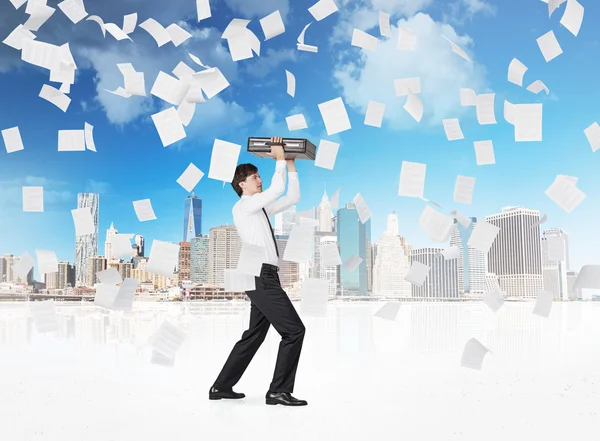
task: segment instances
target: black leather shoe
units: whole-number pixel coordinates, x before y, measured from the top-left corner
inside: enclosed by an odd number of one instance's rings
[[[287,406],[302,406],[307,405],[307,401],[297,399],[289,393],[285,392],[273,392],[269,391],[266,395],[266,404],[270,405],[274,405],[279,404]]]
[[[240,399],[245,397],[245,393],[237,393],[232,390],[220,390],[212,386],[209,392],[209,400],[232,399]]]

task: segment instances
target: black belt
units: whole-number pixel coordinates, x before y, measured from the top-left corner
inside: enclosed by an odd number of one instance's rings
[[[263,269],[265,269],[273,271],[279,271],[279,267],[277,266],[265,263],[263,263],[262,266]]]

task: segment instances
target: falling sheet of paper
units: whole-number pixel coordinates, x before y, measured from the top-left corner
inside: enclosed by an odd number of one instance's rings
[[[36,2],[28,2],[28,9],[30,4],[36,4],[36,7],[30,13],[27,9],[26,12],[31,14],[28,20],[24,23],[24,27],[32,31],[38,31],[42,25],[46,23],[53,14],[55,13],[56,9],[48,6],[44,3]]]
[[[156,220],[157,218],[154,212],[150,198],[146,199],[133,201],[134,210],[139,221],[142,222]]]
[[[411,31],[407,29],[399,28],[398,31],[397,50],[406,51],[416,51],[418,43],[418,38],[416,34]]]
[[[460,248],[456,246],[452,246],[450,247],[445,249],[440,253],[444,258],[446,260],[450,260],[457,259],[460,255]]]
[[[122,278],[116,267],[111,267],[107,269],[96,273],[96,275],[100,283],[110,285],[118,285],[123,282]]]
[[[339,97],[332,100],[318,104],[318,107],[326,128],[328,136],[330,136],[351,129],[350,121],[343,101],[341,97]]]
[[[488,253],[500,230],[500,228],[487,222],[483,222],[479,221],[475,226],[472,231],[468,241],[467,245],[485,253]]]
[[[488,292],[484,295],[482,299],[485,304],[495,313],[502,307],[505,301],[497,281],[494,281],[494,287],[492,291]]]
[[[456,219],[458,223],[462,225],[465,229],[469,227],[471,223],[471,219],[456,210],[453,210],[450,214]]]
[[[309,52],[317,53],[318,51],[318,47],[310,45],[306,45],[305,42],[305,35],[306,31],[312,22],[308,24],[303,28],[303,29],[297,40],[297,46],[298,50]]]
[[[133,302],[135,298],[136,289],[139,283],[138,279],[132,278],[126,278],[121,285],[115,298],[114,299],[111,309],[119,311],[131,312],[133,308]]]
[[[431,268],[423,263],[417,261],[413,261],[409,271],[407,275],[404,280],[405,280],[416,286],[421,287],[429,274]]]
[[[460,91],[460,100],[461,106],[476,106],[477,104],[477,95],[473,89],[467,88],[461,88]]]
[[[484,141],[475,141],[474,145],[476,157],[476,162],[478,166],[485,165],[491,165],[495,164],[495,156],[494,151],[493,144],[491,140],[486,140]]]
[[[464,139],[464,135],[461,129],[458,117],[451,119],[443,119],[442,121],[445,133],[448,140],[449,141],[459,140]]]
[[[509,65],[508,72],[508,81],[515,84],[519,86],[523,86],[523,78],[525,73],[528,69],[523,63],[514,57]]]
[[[25,40],[22,45],[21,58],[25,62],[54,71],[60,69],[60,64],[61,56],[59,47],[48,43],[34,40]]]
[[[174,46],[177,47],[179,46],[192,37],[193,36],[189,32],[177,25],[178,24],[172,23],[174,24],[169,25],[166,29]]]
[[[59,321],[54,300],[48,300],[46,301],[38,301],[30,303],[30,309],[32,313],[34,325],[39,333],[54,332],[59,330]]]
[[[251,58],[254,56],[253,51],[258,55],[260,55],[260,42],[254,33],[246,28],[250,21],[248,20],[234,18],[226,28],[222,35],[222,38],[227,40],[230,54],[233,61],[235,62]]]
[[[286,76],[287,90],[287,94],[293,97],[295,96],[296,84],[296,80],[294,75],[290,72],[286,70]]]
[[[375,37],[361,30],[355,28],[352,36],[351,45],[357,47],[367,50],[372,51],[376,51],[378,46],[378,39]]]
[[[152,88],[150,93],[155,96],[175,106],[177,106],[181,104],[191,86],[191,84],[180,80],[160,71]]]
[[[275,37],[284,33],[285,31],[285,27],[279,10],[274,12],[261,19],[260,22],[261,27],[265,36],[265,41]]]
[[[316,19],[314,20],[320,21],[332,14],[338,11],[338,8],[334,1],[335,0],[320,0],[308,9],[309,13]]]
[[[44,192],[42,186],[22,186],[22,202],[23,212],[44,212]]]
[[[454,194],[454,201],[459,203],[470,204],[472,203],[472,200],[474,189],[476,179],[472,177],[461,176],[459,175],[456,180]]]
[[[115,95],[120,96],[124,98],[131,98],[133,95],[129,93],[124,89],[120,87],[118,87],[115,91],[111,91],[107,89],[104,89],[108,92]]]
[[[138,26],[143,29],[150,34],[153,39],[155,40],[159,48],[171,41],[171,36],[167,30],[159,23],[155,19],[150,18],[145,21]]]
[[[401,167],[398,194],[400,196],[423,198],[426,173],[426,164],[403,161]]]
[[[27,0],[10,0],[10,1],[14,7],[14,8],[18,10],[19,8],[27,2]]]
[[[154,239],[153,241],[146,269],[146,271],[164,276],[168,278],[172,278],[178,263],[180,245],[166,242]]]
[[[335,143],[330,141],[321,139],[318,147],[314,164],[315,166],[327,169],[332,170],[334,169],[335,163],[340,145],[339,143]]]
[[[565,260],[565,241],[563,237],[555,234],[550,234],[546,236],[546,241],[548,256],[548,260],[555,261],[561,261]]]
[[[18,277],[22,279],[26,278],[27,274],[31,271],[35,264],[34,260],[26,251],[19,259],[19,260],[16,264],[11,267],[14,273]]]
[[[547,221],[547,214],[543,214],[540,219],[531,226],[532,228],[542,224]]]
[[[133,14],[128,14],[124,16],[123,21],[123,26],[122,30],[125,34],[129,35],[129,34],[133,33],[137,25],[138,15],[137,13],[131,13]]]
[[[576,0],[568,0],[564,13],[560,21],[561,24],[566,28],[575,36],[577,36],[581,27],[584,15],[584,7]]]
[[[256,282],[255,276],[250,275],[241,273],[235,269],[225,269],[225,292],[239,292],[252,291],[256,289],[255,280]]]
[[[196,0],[197,16],[197,21],[199,22],[204,19],[209,18],[212,16],[211,11],[210,4],[209,0]]]
[[[585,199],[586,195],[572,182],[563,175],[558,175],[550,186],[544,193],[557,204],[561,208],[568,213],[570,213]]]
[[[182,175],[177,179],[177,183],[179,183],[186,191],[191,192],[198,184],[204,175],[204,173],[191,162]]]
[[[130,259],[133,254],[133,250],[132,246],[131,241],[134,235],[132,234],[115,234],[112,238],[112,251],[114,259]]]
[[[172,72],[180,81],[191,81],[192,79],[191,77],[196,73],[195,70],[182,61],[180,61],[176,67]]]
[[[419,219],[418,224],[422,230],[429,234],[431,240],[435,242],[445,242],[449,239],[454,223],[454,219],[437,211],[430,206],[426,205]]]
[[[489,93],[487,94],[481,94],[477,95],[476,104],[476,108],[477,118],[480,125],[495,124],[497,123],[495,116],[494,105],[495,97],[495,93]]]
[[[420,122],[422,118],[423,114],[423,105],[420,99],[413,92],[409,91],[408,94],[408,98],[406,102],[403,107],[415,120],[415,121]]]
[[[184,100],[181,104],[177,109],[177,112],[179,116],[180,120],[183,125],[187,127],[190,123],[193,118],[196,109],[196,105],[195,103]]]
[[[56,255],[54,251],[48,250],[36,250],[39,274],[43,275],[58,272],[58,260]]]
[[[549,94],[549,90],[544,83],[540,80],[536,80],[525,89],[535,94],[539,94],[543,89],[545,91],[547,96]]]
[[[421,86],[420,77],[413,77],[411,78],[406,78],[394,79],[394,85],[395,93],[397,97],[409,95],[409,91],[415,94],[421,93]]]
[[[94,305],[108,309],[112,309],[116,298],[118,295],[120,287],[116,285],[109,285],[98,283],[95,288],[96,288],[96,293],[94,297]]]
[[[540,317],[548,318],[551,312],[553,300],[553,292],[543,290],[538,293],[535,306],[532,312],[535,315],[542,316]]]
[[[186,333],[168,321],[165,320],[155,333],[150,337],[151,345],[155,351],[170,360],[174,359],[178,351],[179,351],[187,336]]]
[[[355,271],[358,267],[363,261],[363,259],[357,255],[352,255],[342,266],[343,266],[343,268],[349,271]]]
[[[59,130],[58,135],[58,152],[86,151],[85,142],[85,135],[84,130]]]
[[[548,4],[549,17],[551,17],[554,11],[567,0],[540,0],[543,2]]]
[[[33,40],[37,38],[32,32],[27,29],[21,24],[19,24],[3,41],[3,43],[13,48],[18,50],[22,50],[23,44],[27,41]]]
[[[2,130],[1,132],[7,153],[13,153],[17,151],[24,150],[23,142],[22,141],[18,127],[14,127]]]
[[[151,116],[159,135],[161,141],[164,147],[166,147],[186,137],[186,133],[178,113],[174,106],[152,115]]]
[[[240,273],[251,275],[259,277],[261,273],[262,264],[266,261],[266,256],[267,256],[265,247],[244,242],[243,241],[237,265],[237,271]]]
[[[372,216],[372,213],[360,193],[359,193],[352,199],[355,205],[357,210],[360,222],[363,224],[369,220]]]
[[[71,211],[75,228],[76,237],[93,234],[97,231],[96,230],[90,207],[84,207],[72,210]]]
[[[369,101],[364,121],[364,125],[381,128],[383,118],[386,106],[386,104],[374,101]]]
[[[314,227],[310,224],[299,223],[301,224],[294,224],[290,233],[288,241],[284,253],[283,260],[304,264],[308,262],[314,234]]]
[[[382,11],[379,11],[379,22],[380,36],[388,38],[392,38],[392,35],[390,23],[390,14]]]
[[[597,122],[593,122],[589,127],[584,130],[584,133],[588,141],[593,152],[597,151],[600,147],[600,126]]]
[[[286,121],[289,132],[290,131],[300,130],[308,128],[306,120],[303,114],[301,113],[297,114],[286,117]]]
[[[82,0],[66,0],[56,4],[62,11],[72,22],[76,24],[86,17],[88,14],[85,10],[84,5]]]
[[[226,78],[218,68],[211,68],[194,74],[194,78],[200,85],[203,91],[206,95],[208,99],[211,99],[230,85]]]
[[[469,57],[465,51],[453,42],[446,37],[442,35],[442,37],[448,41],[451,45],[452,51],[464,59],[470,62],[471,61]]]
[[[241,145],[236,144],[229,142],[216,139],[214,141],[211,157],[210,167],[208,177],[215,180],[220,180],[224,182],[232,182],[241,149]]]
[[[542,54],[546,62],[548,62],[552,60],[558,56],[563,52],[557,40],[553,31],[549,31],[549,32],[536,39],[537,43]]]
[[[106,31],[108,31],[117,41],[121,41],[127,39],[131,40],[131,39],[120,27],[113,23],[105,23],[104,27]]]
[[[520,104],[512,105],[512,117],[515,128],[515,142],[542,141],[543,103],[538,103],[536,104]]]
[[[472,338],[467,341],[464,348],[463,353],[461,360],[461,366],[467,368],[477,370],[481,370],[485,356],[490,351],[484,346],[475,338]]]
[[[38,96],[53,104],[64,112],[66,112],[70,104],[71,100],[68,96],[61,92],[57,89],[51,86],[47,85],[43,85],[41,90]]]
[[[93,129],[94,127],[86,122],[85,121],[84,128],[84,135],[85,145],[87,149],[96,152],[96,149],[93,134]]]
[[[325,279],[307,278],[302,281],[301,296],[301,315],[304,317],[318,317],[323,318],[327,316],[327,308],[329,296],[329,286],[331,282]]]
[[[342,265],[342,263],[337,243],[326,244],[320,245],[320,249],[321,263],[324,267],[332,267]]]
[[[382,306],[374,315],[374,317],[378,317],[384,319],[384,320],[395,321],[397,317],[401,304],[400,302],[388,302]]]

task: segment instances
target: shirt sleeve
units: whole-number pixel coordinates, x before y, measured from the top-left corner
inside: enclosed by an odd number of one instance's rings
[[[286,164],[285,160],[277,160],[275,170],[269,188],[248,198],[246,198],[240,203],[239,208],[240,212],[247,215],[255,213],[274,201],[285,191],[285,172]]]
[[[288,190],[286,195],[268,204],[265,208],[265,210],[269,216],[277,214],[283,211],[292,206],[300,201],[300,190],[298,174],[297,172],[288,172],[288,177],[289,181]]]

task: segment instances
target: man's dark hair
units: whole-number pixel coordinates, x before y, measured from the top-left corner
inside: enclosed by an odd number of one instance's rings
[[[244,164],[239,164],[236,168],[233,180],[232,180],[231,184],[233,188],[239,197],[241,197],[243,193],[242,189],[239,185],[239,183],[245,181],[247,177],[252,175],[258,172],[257,167],[249,163]]]

